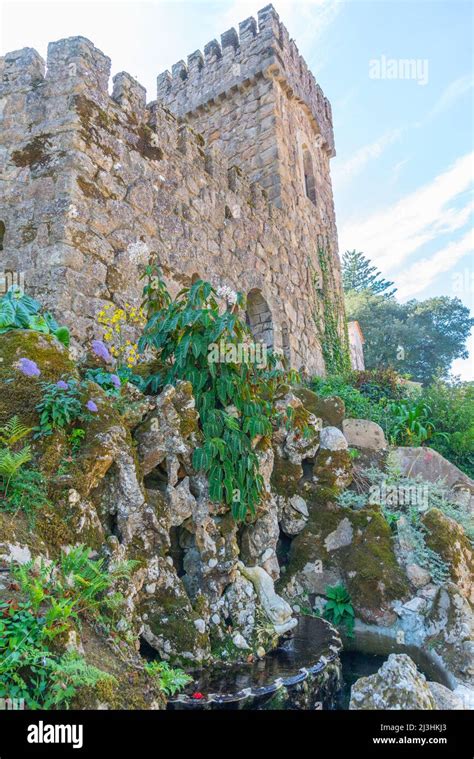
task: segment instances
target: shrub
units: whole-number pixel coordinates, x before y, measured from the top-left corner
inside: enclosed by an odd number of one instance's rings
[[[35,300],[14,286],[10,289],[0,301],[0,334],[13,329],[29,329],[48,334],[52,334],[63,344],[67,347],[70,341],[69,331],[65,326],[60,326],[49,312],[41,310],[41,305]]]
[[[208,474],[211,500],[224,503],[231,507],[235,519],[244,519],[248,512],[254,513],[263,493],[263,481],[259,471],[255,444],[258,440],[269,441],[275,416],[274,400],[282,391],[289,376],[278,368],[278,358],[269,351],[267,355],[269,367],[263,367],[243,354],[242,347],[253,344],[253,337],[238,311],[244,301],[240,294],[234,293],[233,304],[221,311],[218,301],[218,294],[209,283],[199,280],[189,288],[185,288],[172,300],[158,270],[147,267],[148,284],[144,288],[144,305],[148,319],[138,346],[141,351],[152,350],[156,352],[160,368],[147,378],[147,386],[154,392],[179,380],[191,381],[202,427],[204,442],[193,454],[193,467]],[[227,357],[212,358],[218,344],[224,347]]]
[[[101,680],[114,680],[110,675],[88,664],[82,656],[70,653],[57,653],[56,639],[73,628],[88,616],[95,621],[114,611],[122,600],[118,593],[110,593],[111,584],[130,573],[132,562],[125,562],[108,572],[102,559],[91,560],[89,548],[77,546],[62,555],[58,562],[29,562],[23,565],[13,565],[10,570],[22,601],[11,600],[0,602],[0,697],[24,698],[26,707],[32,709],[65,708],[81,686],[92,686]]]
[[[432,416],[432,412],[430,406],[422,399],[414,401],[405,400],[390,404],[389,411],[392,418],[390,430],[390,441],[394,444],[409,446],[419,446],[436,436],[448,437],[443,433],[436,432],[435,423]]]
[[[43,477],[40,472],[26,466],[32,458],[30,445],[26,445],[16,452],[13,448],[32,431],[20,423],[18,417],[15,416],[0,429],[0,469],[0,494],[2,498],[0,502],[0,508],[5,511],[17,512],[20,508],[30,514],[36,509],[47,504],[46,485]]]
[[[424,391],[423,397],[430,406],[432,417],[436,422],[436,429],[445,435],[435,437],[429,444],[440,453],[451,461],[470,477],[474,479],[474,384],[455,381],[447,383],[439,379]]]

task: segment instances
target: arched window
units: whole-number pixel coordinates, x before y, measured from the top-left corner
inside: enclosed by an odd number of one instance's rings
[[[283,322],[281,327],[282,339],[282,347],[283,353],[288,362],[292,361],[291,360],[291,356],[289,336],[289,332],[287,323]]]
[[[247,300],[246,321],[256,341],[264,343],[268,348],[272,348],[274,343],[273,334],[273,324],[271,312],[265,299],[259,289],[252,289],[247,296]]]
[[[312,157],[307,145],[303,145],[302,149],[303,153],[303,165],[304,179],[305,195],[316,205],[316,193],[315,180]]]

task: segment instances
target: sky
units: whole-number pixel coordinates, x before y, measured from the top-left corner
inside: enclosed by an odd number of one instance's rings
[[[337,155],[331,163],[340,250],[359,249],[377,265],[385,277],[395,280],[400,300],[423,299],[440,295],[457,296],[474,311],[473,183],[474,175],[473,41],[474,37],[473,4],[470,0],[274,0],[275,7],[332,105]],[[28,2],[1,2],[0,53],[33,46],[45,58],[48,41],[83,34],[112,59],[112,75],[125,69],[147,87],[148,100],[154,100],[157,75],[250,15],[255,15],[266,1],[214,0],[131,2],[94,1]],[[451,371],[465,379],[474,380],[474,336],[470,336],[470,359],[455,361]]]

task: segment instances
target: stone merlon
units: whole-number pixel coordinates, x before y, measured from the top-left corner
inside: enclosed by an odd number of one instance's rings
[[[335,154],[331,106],[288,32],[271,4],[258,12],[258,24],[252,16],[239,24],[239,33],[233,28],[223,33],[220,42],[213,40],[204,46],[204,54],[198,50],[189,55],[186,62],[181,60],[173,65],[171,73],[167,70],[157,77],[157,97],[179,117],[184,117],[213,101],[226,96],[230,96],[241,88],[246,88],[257,77],[272,77],[279,81],[288,96],[294,98],[305,106],[313,120],[315,129],[323,138],[325,147],[331,157]]]

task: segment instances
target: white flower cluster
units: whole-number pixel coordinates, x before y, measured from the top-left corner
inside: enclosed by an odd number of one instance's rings
[[[226,300],[229,305],[235,305],[237,301],[237,293],[228,286],[221,286],[216,290],[218,297]]]

